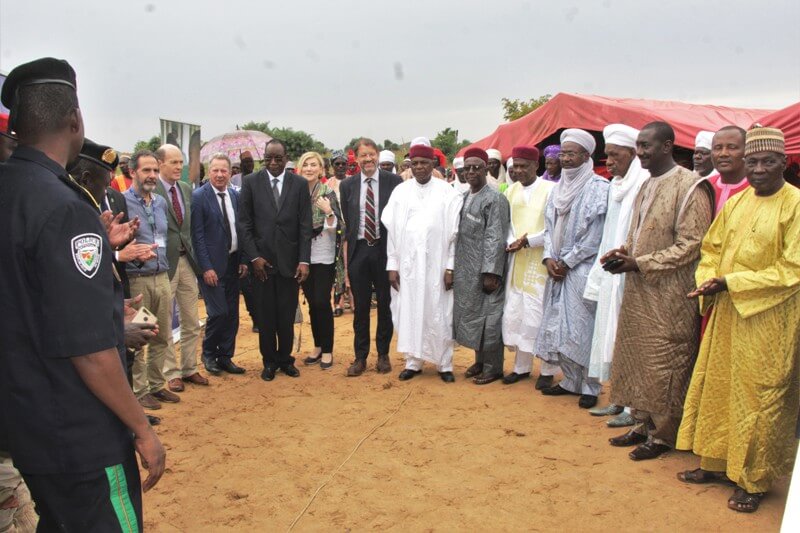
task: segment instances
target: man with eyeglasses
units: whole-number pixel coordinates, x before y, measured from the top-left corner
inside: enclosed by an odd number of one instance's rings
[[[138,244],[157,244],[157,257],[147,262],[128,262],[126,266],[131,294],[142,294],[142,304],[158,318],[159,332],[151,341],[145,358],[144,352],[138,352],[133,367],[133,384],[134,392],[143,408],[155,410],[161,408],[160,402],[177,403],[181,398],[165,388],[164,362],[169,352],[174,352],[172,337],[172,297],[168,272],[167,247],[168,217],[166,200],[155,192],[159,176],[159,164],[154,152],[143,150],[132,155],[128,165],[133,177],[132,187],[124,193],[130,218],[139,217],[140,224],[135,237]]]

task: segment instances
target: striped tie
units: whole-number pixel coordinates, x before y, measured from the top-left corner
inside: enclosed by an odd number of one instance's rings
[[[366,181],[367,186],[365,206],[364,231],[364,236],[368,243],[372,244],[377,240],[378,236],[376,226],[374,192],[372,186],[373,178],[367,178]]]

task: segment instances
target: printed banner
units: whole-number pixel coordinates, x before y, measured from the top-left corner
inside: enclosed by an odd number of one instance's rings
[[[181,149],[184,157],[184,166],[181,179],[195,187],[199,186],[200,172],[201,126],[197,125],[168,120],[164,119],[160,119],[161,133],[161,142],[175,145]]]

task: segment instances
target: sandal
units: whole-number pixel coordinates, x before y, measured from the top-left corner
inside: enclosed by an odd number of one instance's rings
[[[699,484],[713,483],[716,482],[730,483],[725,474],[720,472],[715,472],[704,470],[701,468],[696,468],[698,469],[685,471],[677,473],[677,478],[684,483]]]
[[[732,496],[728,501],[728,505],[729,509],[739,512],[748,513],[752,513],[758,510],[762,498],[764,497],[765,493],[749,493],[741,488],[737,488],[734,492]]]

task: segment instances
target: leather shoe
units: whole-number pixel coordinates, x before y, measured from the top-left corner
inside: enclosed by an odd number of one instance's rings
[[[166,389],[162,389],[156,392],[151,393],[152,397],[161,402],[172,403],[176,403],[180,402],[180,397]]]
[[[209,383],[208,379],[196,372],[194,374],[182,378],[183,382],[193,383],[193,384],[206,386],[210,384]]]
[[[401,371],[398,377],[400,381],[406,381],[411,379],[422,372],[419,370],[405,369]]]
[[[503,373],[497,373],[493,374],[486,375],[482,374],[474,378],[473,382],[478,385],[483,385],[491,383],[499,379],[503,378]]]
[[[577,394],[563,388],[558,383],[557,385],[540,390],[543,395],[554,396],[569,395],[573,395]]]
[[[175,392],[184,392],[184,386],[182,380],[179,378],[173,378],[168,381],[167,385],[170,391]]]
[[[362,375],[366,368],[366,361],[363,359],[357,358],[350,366],[347,371],[347,377],[356,377]]]
[[[159,402],[150,394],[146,394],[141,397],[138,400],[140,404],[144,409],[157,410],[162,408]]]
[[[235,374],[245,374],[245,369],[237,365],[228,357],[219,357],[217,360],[217,366],[222,370],[228,373]]]
[[[288,364],[281,367],[281,369],[285,375],[290,376],[288,377],[296,378],[300,376],[300,373],[298,369],[292,364]]]
[[[520,374],[515,372],[512,372],[504,377],[502,381],[505,384],[512,384],[516,383],[521,380],[526,379],[530,377],[530,372]]]
[[[320,363],[322,356],[321,352],[316,356],[310,356],[306,357],[303,361],[304,365],[309,366],[314,365]]]
[[[647,441],[647,437],[639,433],[632,431],[630,431],[622,435],[615,437],[609,439],[609,443],[613,446],[618,447],[627,447],[632,446],[643,443]]]
[[[268,366],[263,369],[261,375],[261,379],[265,381],[271,381],[275,378],[275,374],[276,372],[274,367]]]
[[[158,417],[146,414],[146,417],[150,426],[155,426],[160,425],[161,421],[162,420]]]
[[[535,386],[535,390],[543,390],[552,386],[553,380],[553,376],[540,375],[537,379]]]
[[[663,444],[659,444],[651,441],[638,446],[631,452],[629,454],[630,459],[636,461],[653,459],[671,450],[669,446]]]
[[[219,366],[216,358],[207,358],[203,357],[203,363],[205,368],[208,373],[217,376],[221,374],[223,370]]]
[[[624,407],[613,404],[609,404],[601,408],[593,408],[589,410],[590,415],[595,416],[612,416],[617,415],[623,412]]]
[[[482,373],[483,369],[483,363],[475,363],[466,370],[465,375],[466,378],[471,378],[477,376]]]
[[[447,371],[443,372],[439,372],[439,375],[442,381],[446,383],[451,383],[455,382],[455,380],[454,375],[452,371]]]
[[[598,397],[593,395],[583,394],[585,395],[581,395],[578,404],[580,408],[588,409],[596,406],[598,401]]]
[[[390,373],[392,369],[391,363],[388,354],[379,354],[376,366],[376,372],[383,374]]]

